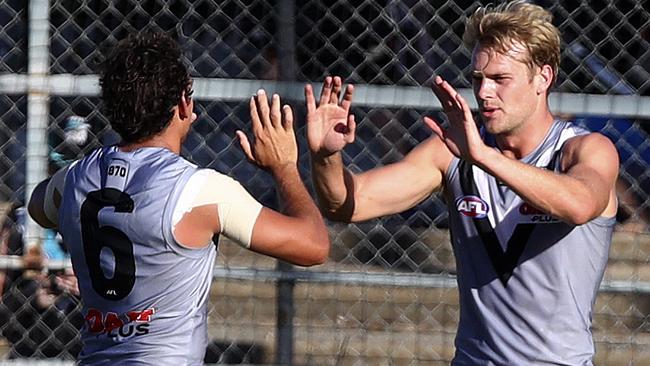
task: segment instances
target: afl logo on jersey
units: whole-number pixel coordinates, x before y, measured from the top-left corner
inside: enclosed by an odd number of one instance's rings
[[[467,217],[480,219],[486,217],[489,211],[489,207],[487,203],[479,197],[471,195],[461,197],[456,200],[456,205],[458,212]]]

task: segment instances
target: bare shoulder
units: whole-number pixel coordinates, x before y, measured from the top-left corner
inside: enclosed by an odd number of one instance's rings
[[[607,166],[618,167],[618,153],[612,141],[605,136],[597,132],[593,132],[588,134],[573,137],[567,140],[563,147],[562,153],[563,167],[565,164],[572,165],[580,162],[603,166]]]
[[[618,155],[615,147],[612,141],[605,136],[597,132],[593,132],[586,134],[573,137],[567,140],[563,148],[563,154],[581,154],[585,152],[592,152],[594,153],[599,152],[600,154],[617,156]]]

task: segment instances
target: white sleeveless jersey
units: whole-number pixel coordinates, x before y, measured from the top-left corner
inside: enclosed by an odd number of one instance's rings
[[[526,203],[510,189],[482,170],[459,159],[453,159],[446,177],[446,197],[449,210],[451,238],[456,260],[460,303],[460,322],[455,342],[456,352],[452,365],[591,365],[595,351],[591,331],[593,303],[606,266],[615,218],[600,217],[580,226],[570,225],[539,211]],[[567,139],[589,132],[568,122],[555,121],[544,141],[532,152],[520,161],[540,168],[558,171],[562,145]]]
[[[75,273],[78,278],[86,322],[82,332],[83,349],[80,355],[81,365],[171,365],[176,366],[202,364],[207,342],[207,302],[216,252],[213,244],[201,249],[187,249],[176,242],[172,234],[172,214],[184,185],[197,168],[186,160],[166,149],[158,148],[145,148],[123,153],[113,146],[96,150],[72,166],[67,173],[62,201],[59,211],[59,229],[70,252]]]

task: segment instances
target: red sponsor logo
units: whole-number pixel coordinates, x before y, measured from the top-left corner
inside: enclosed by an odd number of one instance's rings
[[[519,206],[519,210],[520,214],[530,217],[528,218],[531,222],[538,223],[554,223],[559,222],[559,220],[536,208],[524,202],[523,204]]]
[[[519,210],[520,214],[525,215],[534,215],[545,214],[542,211],[532,206],[525,202],[519,207]]]
[[[90,308],[86,314],[85,318],[89,332],[97,334],[105,333],[110,337],[117,337],[126,338],[135,335],[142,335],[149,333],[149,324],[155,312],[154,308],[147,309],[142,311],[129,311],[122,317],[114,312],[108,312],[104,315],[99,309]],[[133,323],[141,323],[135,325]]]

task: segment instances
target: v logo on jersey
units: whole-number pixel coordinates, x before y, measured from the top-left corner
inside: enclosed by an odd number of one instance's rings
[[[506,286],[524,250],[526,244],[536,224],[532,223],[523,224],[518,224],[515,229],[507,244],[505,252],[503,251],[498,238],[487,217],[476,217],[472,219],[479,234],[492,264],[499,278],[504,286]],[[472,170],[472,165],[461,159],[459,163],[460,182],[464,195],[470,195],[479,197],[479,192],[474,180]]]

